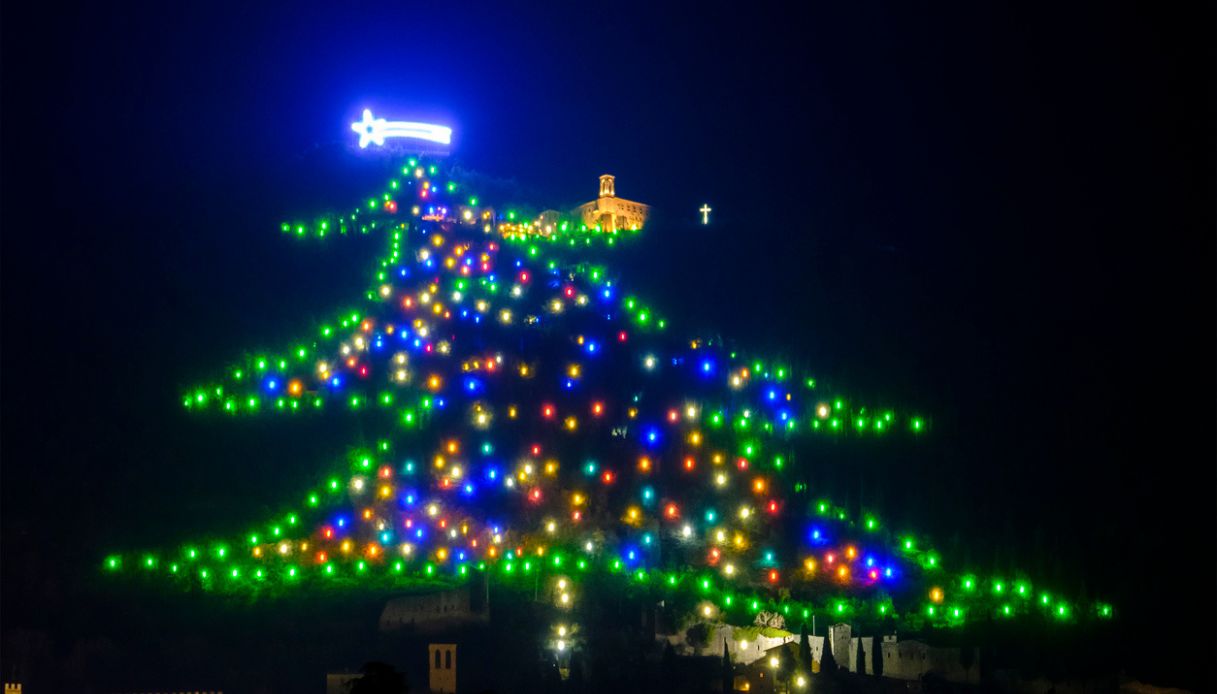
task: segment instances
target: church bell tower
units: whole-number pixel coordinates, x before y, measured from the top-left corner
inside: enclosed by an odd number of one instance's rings
[[[599,176],[599,197],[615,197],[615,187],[614,176],[609,174]]]

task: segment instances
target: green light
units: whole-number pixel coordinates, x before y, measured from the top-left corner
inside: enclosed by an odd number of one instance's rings
[[[111,556],[106,558],[105,564],[106,568],[110,570],[118,570],[121,566],[121,559],[117,556]]]

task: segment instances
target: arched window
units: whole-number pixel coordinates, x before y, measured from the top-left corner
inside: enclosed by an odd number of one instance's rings
[[[445,668],[450,670],[452,667],[452,649],[448,649],[445,651],[446,655],[445,659],[446,663]]]
[[[434,668],[439,670],[441,663],[441,654],[440,649],[437,648],[435,651],[435,659]]]

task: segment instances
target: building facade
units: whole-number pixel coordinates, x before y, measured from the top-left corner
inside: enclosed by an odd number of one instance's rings
[[[615,177],[609,174],[600,176],[599,194],[597,199],[579,206],[573,211],[573,216],[583,224],[590,228],[598,226],[602,231],[635,230],[642,228],[648,216],[650,208],[645,204],[620,198],[615,195]]]

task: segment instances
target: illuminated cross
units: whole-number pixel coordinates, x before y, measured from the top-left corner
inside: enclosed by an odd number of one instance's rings
[[[711,211],[711,209],[708,204],[704,204],[699,210],[703,216],[703,225],[708,225],[708,216]]]

